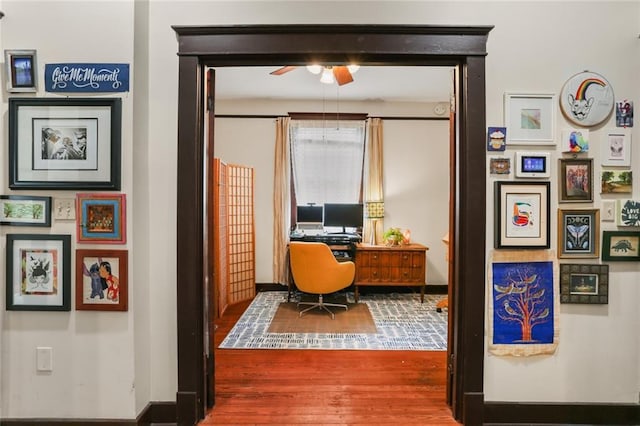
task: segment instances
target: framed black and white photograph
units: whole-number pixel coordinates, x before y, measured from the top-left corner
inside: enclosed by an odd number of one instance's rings
[[[51,197],[45,196],[7,195],[0,195],[0,225],[22,226],[51,227]]]
[[[600,214],[599,209],[577,209],[573,210],[563,209],[558,209],[558,252],[557,254],[559,258],[599,258]]]
[[[529,94],[505,93],[504,118],[508,136],[507,145],[555,145],[555,122],[557,102],[555,94]]]
[[[71,235],[35,234],[7,234],[6,239],[6,310],[41,311],[69,311],[71,299]]]
[[[603,264],[560,264],[560,303],[590,304],[608,304],[609,282],[609,265]]]
[[[9,103],[9,188],[14,189],[86,189],[119,190],[121,177],[121,99],[117,98],[66,99],[38,98],[10,98]]]
[[[36,50],[5,50],[5,61],[7,69],[7,91],[11,93],[30,92],[37,92],[37,75]]]

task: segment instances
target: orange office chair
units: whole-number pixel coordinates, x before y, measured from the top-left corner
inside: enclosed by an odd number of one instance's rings
[[[290,256],[290,267],[294,281],[298,289],[305,293],[318,294],[318,302],[298,302],[298,305],[312,305],[300,312],[300,316],[312,309],[316,308],[323,309],[330,313],[333,320],[336,316],[327,306],[348,308],[346,304],[324,303],[323,296],[343,289],[351,285],[355,276],[355,265],[352,261],[338,262],[335,258],[330,248],[326,244],[318,242],[290,242],[289,246]]]

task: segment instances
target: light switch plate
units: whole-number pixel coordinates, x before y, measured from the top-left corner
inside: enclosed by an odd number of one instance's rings
[[[53,215],[56,220],[75,220],[76,216],[75,207],[75,199],[71,198],[55,198],[54,201],[53,211]]]
[[[36,347],[36,367],[37,371],[42,372],[51,372],[53,369],[52,351],[52,347]]]
[[[601,218],[602,221],[614,221],[615,219],[615,211],[616,213],[615,205],[615,201],[608,200],[610,201],[602,201]]]

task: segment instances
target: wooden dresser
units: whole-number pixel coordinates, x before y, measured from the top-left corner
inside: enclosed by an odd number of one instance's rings
[[[355,299],[357,303],[359,296],[359,286],[413,286],[420,287],[421,293],[421,302],[423,302],[426,283],[426,255],[427,247],[419,244],[413,244],[394,246],[386,246],[357,243],[356,247],[355,260],[356,271],[354,284],[355,288]]]

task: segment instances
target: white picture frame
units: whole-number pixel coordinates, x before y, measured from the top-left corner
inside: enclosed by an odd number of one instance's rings
[[[507,145],[555,145],[556,107],[557,103],[555,94],[533,94],[511,93],[506,92],[504,96],[504,123],[507,128]]]
[[[631,167],[631,135],[628,129],[618,128],[613,129],[609,129],[605,132],[604,139],[601,144],[601,165],[606,166]]]

